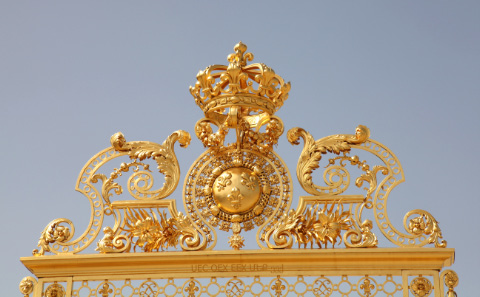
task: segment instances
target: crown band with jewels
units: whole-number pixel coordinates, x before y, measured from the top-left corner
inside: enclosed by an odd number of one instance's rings
[[[245,53],[248,47],[240,41],[234,48],[235,53],[228,55],[229,66],[217,65],[208,66],[203,72],[201,69],[197,75],[197,81],[194,87],[190,87],[190,91],[194,98],[197,105],[203,110],[206,115],[212,112],[223,113],[224,109],[234,106],[241,106],[249,109],[253,111],[266,112],[272,116],[282,105],[284,101],[288,98],[288,93],[290,89],[290,82],[285,83],[282,77],[275,74],[274,70],[261,63],[246,65],[247,61],[253,61],[253,53]]]

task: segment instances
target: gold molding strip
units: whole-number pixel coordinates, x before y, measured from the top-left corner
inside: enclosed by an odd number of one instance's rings
[[[368,274],[380,274],[396,272],[400,275],[402,270],[409,270],[422,269],[439,271],[444,267],[451,266],[454,261],[454,249],[450,248],[441,249],[429,248],[411,248],[405,249],[377,248],[375,249],[332,249],[310,250],[307,257],[304,250],[274,250],[207,251],[187,252],[110,254],[95,254],[63,255],[36,257],[24,257],[20,259],[29,270],[38,277],[85,276],[129,275],[146,274],[150,275],[154,274],[166,277],[186,277],[229,276],[317,275],[326,271],[348,271],[352,274],[365,275],[367,266]]]

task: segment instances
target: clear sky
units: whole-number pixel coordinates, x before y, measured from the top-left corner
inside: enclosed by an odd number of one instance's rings
[[[121,130],[128,140],[147,140],[161,143],[173,130],[184,129],[194,135],[194,123],[203,116],[188,90],[198,71],[211,64],[223,64],[237,42],[242,40],[255,56],[254,62],[266,63],[293,85],[289,98],[278,113],[287,129],[298,126],[310,131],[317,139],[331,134],[352,133],[359,123],[370,127],[372,138],[387,145],[401,160],[407,180],[392,193],[389,212],[395,225],[401,230],[403,215],[409,210],[418,208],[428,210],[439,222],[448,246],[456,249],[456,262],[452,268],[460,275],[459,296],[472,296],[478,292],[477,275],[480,259],[478,252],[480,220],[478,214],[480,196],[476,187],[480,177],[478,151],[480,135],[480,3],[476,1],[303,1],[246,1],[242,2],[212,1],[82,1],[78,3],[59,1],[0,1],[0,133],[3,169],[0,174],[1,198],[1,259],[0,279],[3,296],[19,296],[18,283],[28,272],[19,261],[19,257],[30,256],[45,225],[55,218],[65,217],[72,220],[81,234],[90,215],[88,201],[73,189],[78,173],[91,156],[108,146],[110,135]],[[195,137],[188,149],[175,148],[182,167],[182,180],[175,197],[180,198],[183,178],[190,165],[203,150]],[[293,174],[301,148],[288,145],[283,134],[278,150]],[[296,184],[294,198],[305,194]],[[388,246],[383,239],[380,246]]]

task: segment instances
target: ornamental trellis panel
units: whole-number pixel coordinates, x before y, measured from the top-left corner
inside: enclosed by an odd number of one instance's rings
[[[263,63],[246,64],[254,57],[240,41],[228,57],[228,65],[212,65],[197,74],[197,81],[190,91],[204,115],[194,126],[194,133],[206,149],[190,167],[183,185],[183,208],[171,197],[180,182],[180,167],[174,151],[175,143],[187,148],[191,140],[190,134],[182,130],[173,132],[162,144],[146,141],[128,141],[120,131],[111,137],[111,146],[96,154],[81,171],[75,188],[91,202],[91,216],[87,229],[75,239],[74,224],[66,218],[55,219],[46,226],[31,257],[24,257],[20,260],[36,277],[27,276],[20,282],[20,292],[26,296],[42,297],[85,296],[320,296],[454,296],[459,277],[453,270],[443,270],[454,263],[454,249],[447,248],[437,221],[428,211],[417,209],[408,212],[404,217],[402,231],[393,226],[386,211],[389,193],[405,179],[399,160],[386,146],[370,138],[370,130],[360,124],[353,134],[332,135],[317,140],[303,128],[292,128],[286,134],[288,141],[295,145],[303,143],[296,170],[296,176],[302,188],[310,195],[294,198],[290,171],[274,149],[284,130],[282,119],[274,115],[288,97],[290,84]],[[380,248],[375,227],[396,247]],[[245,250],[245,236],[255,236],[258,249]],[[227,234],[229,250],[218,250],[219,235]],[[322,178],[313,178],[313,172],[323,166]],[[112,164],[115,168],[110,173],[101,171]],[[95,253],[86,253],[87,247],[95,247]],[[234,141],[228,144],[226,136],[230,133]]]

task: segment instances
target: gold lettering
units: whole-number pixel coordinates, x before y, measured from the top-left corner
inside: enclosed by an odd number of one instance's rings
[[[269,271],[273,273],[283,272],[283,265],[274,266],[270,266],[267,264],[247,264],[233,263],[231,264],[200,264],[191,266],[191,271],[199,273],[204,272],[254,272]]]

